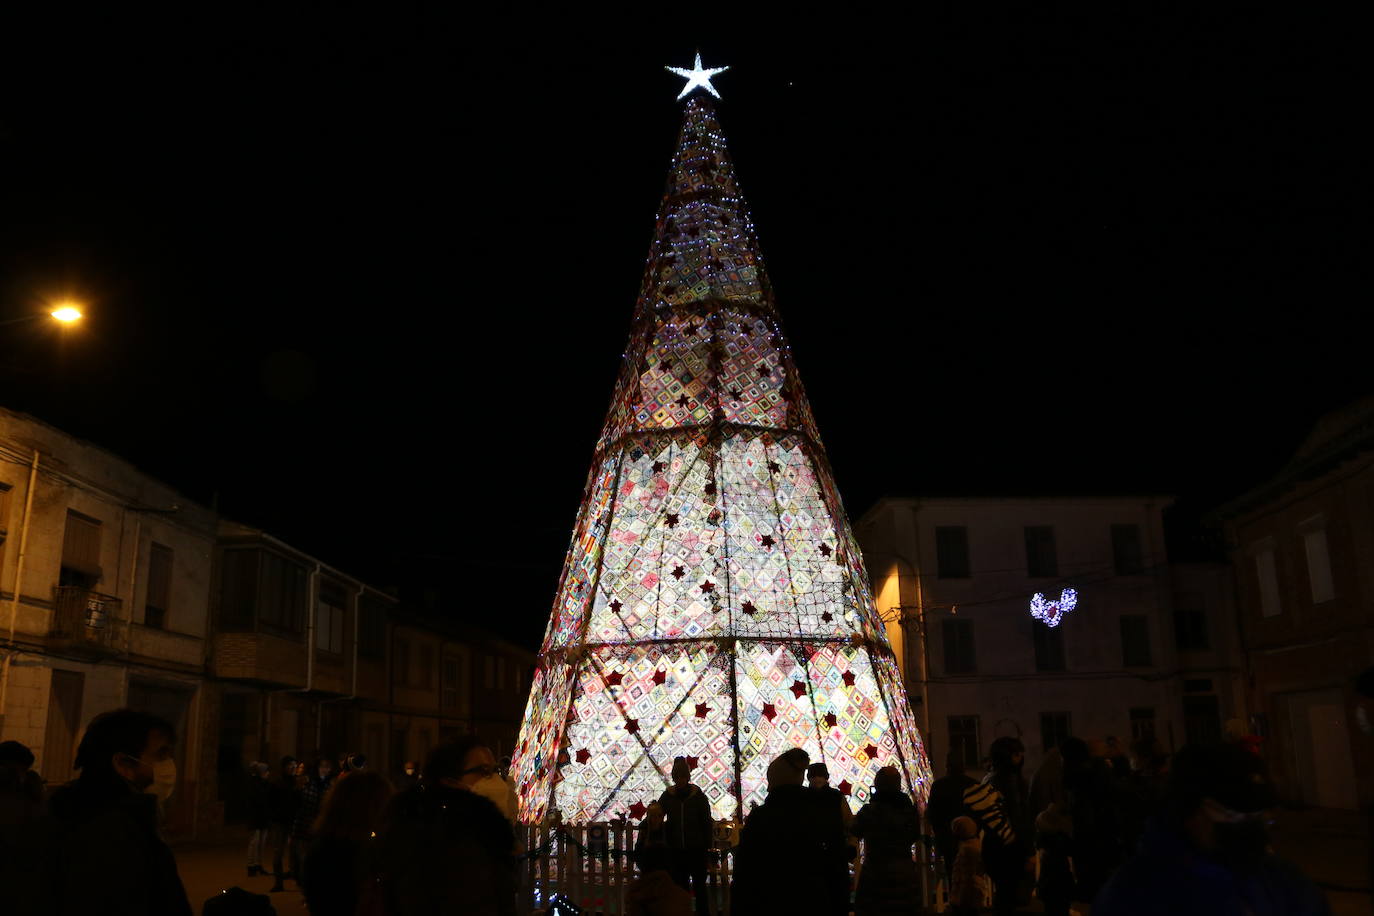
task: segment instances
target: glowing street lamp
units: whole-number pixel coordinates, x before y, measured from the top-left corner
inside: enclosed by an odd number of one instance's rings
[[[73,323],[82,319],[84,314],[74,305],[67,303],[55,309],[50,313],[51,317],[60,322],[67,324]]]

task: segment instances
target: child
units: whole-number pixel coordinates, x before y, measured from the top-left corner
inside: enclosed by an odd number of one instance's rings
[[[953,818],[950,829],[957,842],[957,851],[951,871],[949,894],[949,905],[954,916],[973,916],[977,914],[983,898],[982,886],[976,878],[983,873],[982,852],[977,824],[967,816]]]
[[[1052,803],[1036,817],[1036,893],[1040,897],[1046,916],[1068,916],[1075,887],[1073,861],[1070,855],[1073,829],[1072,821],[1058,803]]]
[[[669,849],[661,844],[649,843],[640,848],[636,857],[640,875],[630,886],[626,895],[626,913],[630,916],[692,916],[693,896],[674,882],[669,870]]]

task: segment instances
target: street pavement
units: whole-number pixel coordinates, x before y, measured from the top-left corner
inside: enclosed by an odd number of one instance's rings
[[[179,871],[194,912],[199,916],[205,901],[210,897],[236,885],[255,893],[267,894],[273,882],[272,876],[247,877],[245,861],[247,833],[235,833],[225,839],[211,843],[194,843],[173,847]],[[269,894],[279,916],[302,916],[307,913],[303,897],[289,879],[286,883],[287,891]]]

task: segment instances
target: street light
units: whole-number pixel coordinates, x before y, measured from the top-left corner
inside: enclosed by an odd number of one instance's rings
[[[60,322],[69,324],[80,320],[83,316],[82,312],[74,305],[70,303],[64,303],[50,313],[51,317]]]

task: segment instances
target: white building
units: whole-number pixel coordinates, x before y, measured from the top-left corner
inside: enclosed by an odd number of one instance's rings
[[[72,761],[82,732],[96,714],[129,704],[170,720],[177,730],[178,786],[168,810],[168,830],[175,834],[195,831],[205,772],[213,766],[213,731],[203,724],[213,714],[213,697],[207,701],[204,668],[215,521],[213,515],[111,453],[70,436],[31,417],[0,409],[0,639],[0,740],[18,740],[35,752],[37,770],[52,784],[73,778]]]
[[[1226,570],[1190,567],[1183,581],[1186,606],[1176,633],[1174,579],[1166,560],[1162,516],[1167,497],[1096,498],[884,498],[868,511],[856,526],[878,602],[903,665],[913,706],[939,772],[953,745],[981,760],[994,738],[1011,734],[1026,744],[1028,773],[1051,747],[1070,735],[1094,742],[1115,738],[1123,749],[1133,737],[1153,733],[1171,750],[1189,739],[1220,735],[1222,721],[1240,714],[1235,704],[1238,669]],[[1032,597],[1038,593],[1050,604],[1060,601],[1066,588],[1077,591],[1077,604],[1052,626],[1031,617]],[[1179,652],[1179,631],[1187,652]]]

